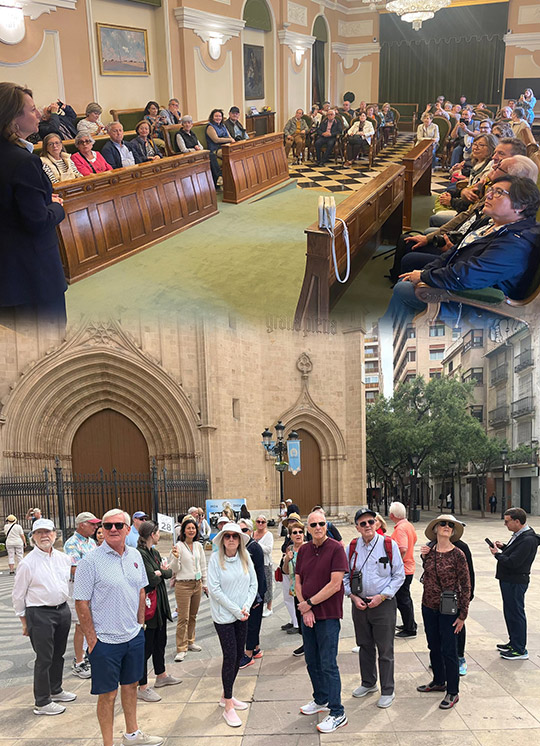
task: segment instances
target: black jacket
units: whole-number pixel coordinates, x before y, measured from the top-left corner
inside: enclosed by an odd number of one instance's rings
[[[342,132],[342,126],[338,119],[334,119],[331,126],[331,137],[335,137]],[[327,118],[321,119],[321,121],[317,129],[317,133],[318,137],[322,137],[327,128]]]
[[[101,150],[101,153],[105,160],[115,169],[122,168],[123,166],[121,156],[119,150],[110,139],[109,141],[104,144]],[[122,144],[126,146],[130,150],[131,150],[129,142],[123,141]]]
[[[39,126],[39,135],[42,140],[47,135],[52,133],[57,134],[63,139],[67,139],[74,138],[77,133],[77,128],[76,123],[77,115],[71,106],[66,104],[64,108],[64,114],[60,115],[56,113],[51,113],[50,118],[46,121],[40,121]],[[68,138],[62,134],[61,122],[69,132],[71,138]]]
[[[529,582],[531,565],[536,557],[540,537],[530,528],[508,544],[504,545],[502,551],[494,555],[497,562],[496,578],[504,582],[524,584]]]
[[[247,139],[246,134],[246,130],[239,121],[234,122],[229,118],[224,121],[224,124],[231,137],[234,139],[238,139],[234,132],[235,128],[235,125],[241,130],[242,134],[242,139]]]
[[[172,621],[172,619],[166,585],[166,581],[172,577],[172,570],[168,569],[166,570],[161,567],[162,559],[159,552],[153,547],[149,549],[145,547],[141,548],[137,548],[141,554],[148,578],[149,584],[145,589],[147,593],[154,589],[156,590],[157,596],[156,614],[145,623],[148,628],[160,628],[165,624],[167,620]],[[160,571],[162,575],[156,576],[155,574],[156,569]]]
[[[257,577],[258,585],[257,595],[255,599],[254,604],[262,603],[267,589],[267,585],[264,570],[264,554],[262,549],[258,543],[251,537],[246,546],[246,548],[251,557]]]
[[[64,209],[60,204],[52,201],[52,185],[43,170],[40,158],[27,150],[0,137],[0,222],[2,233],[0,245],[0,306],[11,306],[51,302],[58,299],[65,291],[67,286],[60,256],[56,227],[65,217]]]
[[[130,141],[130,148],[133,154],[136,164],[147,162],[150,160],[147,154],[144,140],[138,136],[137,136]],[[153,138],[148,138],[154,148],[156,154],[161,158],[162,155],[158,147],[152,139]]]

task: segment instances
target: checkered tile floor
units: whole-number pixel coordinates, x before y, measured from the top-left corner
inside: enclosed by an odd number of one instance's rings
[[[363,185],[369,182],[370,178],[377,175],[386,168],[390,163],[401,162],[403,157],[413,146],[415,137],[413,133],[403,133],[398,136],[398,141],[395,146],[391,145],[386,146],[375,159],[372,170],[369,166],[367,158],[363,158],[355,162],[354,167],[349,168],[341,164],[337,165],[333,159],[324,166],[318,167],[315,162],[308,161],[296,166],[291,163],[289,173],[290,177],[296,180],[299,188],[330,192],[356,191]],[[435,194],[445,191],[448,180],[447,172],[435,171],[432,178],[432,189]]]

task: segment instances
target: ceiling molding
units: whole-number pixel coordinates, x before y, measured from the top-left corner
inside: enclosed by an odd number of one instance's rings
[[[226,17],[190,8],[175,8],[173,12],[179,27],[193,30],[205,43],[219,35],[223,43],[225,43],[233,37],[237,37],[245,27],[245,21],[236,18]]]

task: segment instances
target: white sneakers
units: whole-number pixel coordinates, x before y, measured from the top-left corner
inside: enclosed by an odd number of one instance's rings
[[[155,692],[153,688],[149,687],[143,689],[137,689],[137,700],[148,702],[158,702],[162,699],[157,692]]]
[[[262,614],[262,618],[266,618],[272,615],[274,610],[266,608],[265,609]]]
[[[198,652],[202,651],[202,647],[199,645],[195,643],[193,643],[188,645],[188,649],[189,651]]]
[[[300,712],[305,715],[312,715],[321,712],[329,712],[329,708],[328,708],[327,704],[321,705],[318,704],[313,700],[307,704],[300,707]]]
[[[46,705],[39,707],[36,706],[33,711],[35,715],[45,715],[50,716],[62,714],[67,708],[54,702],[51,702]]]
[[[55,695],[51,695],[52,702],[70,702],[76,700],[77,696],[76,694],[62,690],[62,691]]]
[[[344,712],[341,716],[333,716],[329,715],[320,722],[317,726],[317,730],[322,733],[330,733],[348,724],[348,720]]]
[[[186,653],[187,652],[183,651],[177,653],[174,659],[174,662],[181,662],[185,659]]]

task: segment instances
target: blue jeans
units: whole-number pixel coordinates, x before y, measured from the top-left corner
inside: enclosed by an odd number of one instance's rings
[[[526,650],[527,630],[527,624],[525,612],[525,594],[529,584],[513,583],[499,580],[503,603],[503,610],[505,621],[507,627],[511,648],[522,655]]]
[[[341,700],[341,682],[337,659],[340,624],[340,619],[319,620],[311,628],[306,626],[302,619],[302,631],[305,659],[308,671],[313,688],[313,699],[319,705],[328,705],[331,716],[340,716],[345,712]]]
[[[458,615],[445,615],[422,604],[422,613],[427,641],[430,652],[430,658],[433,674],[433,682],[440,685],[446,684],[447,694],[457,694],[459,690],[459,668],[457,650],[457,637],[452,626]]]
[[[426,308],[426,304],[416,298],[415,291],[415,287],[410,281],[399,281],[393,288],[391,299],[387,309],[384,315],[380,320],[379,325],[384,332],[391,333],[392,329],[393,323],[403,317],[407,320],[411,320],[419,311]]]

